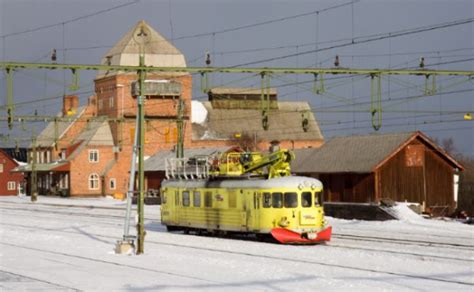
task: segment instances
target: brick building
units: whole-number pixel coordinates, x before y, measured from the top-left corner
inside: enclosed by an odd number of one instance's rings
[[[80,106],[77,96],[64,96],[62,111],[57,115],[70,119],[51,122],[40,134],[35,142],[36,156],[30,151],[28,165],[16,167],[15,171],[24,173],[28,181],[31,181],[32,162],[35,158],[39,195],[56,194],[75,196],[95,196],[108,195],[127,192],[135,128],[137,72],[99,71],[95,79],[95,95],[89,98],[86,106]],[[241,134],[251,137],[256,147],[266,149],[272,140],[280,139],[283,147],[295,148],[311,146],[316,148],[322,144],[323,137],[307,102],[277,102],[276,91],[272,90],[269,118],[270,131],[262,131],[260,111],[256,102],[242,106],[242,101],[260,99],[260,90],[246,89],[215,89],[210,91],[208,102],[192,103],[192,75],[180,72],[163,73],[147,73],[145,84],[145,160],[160,151],[173,149],[177,142],[177,109],[179,100],[184,100],[184,144],[185,148],[234,146],[239,143],[234,137]],[[121,65],[138,66],[140,52],[144,53],[145,65],[159,67],[186,67],[186,60],[181,52],[145,22],[141,20],[107,52],[100,63],[107,65]],[[194,122],[192,115],[192,104],[205,110],[207,115],[203,121]],[[133,36],[145,31],[147,39],[140,47]],[[285,133],[285,128],[291,128],[291,133]]]

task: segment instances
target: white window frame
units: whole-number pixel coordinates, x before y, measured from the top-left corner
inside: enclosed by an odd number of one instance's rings
[[[67,149],[62,148],[59,154],[60,161],[61,160],[65,160],[67,157]]]
[[[16,190],[16,182],[14,181],[8,181],[7,186],[7,190],[12,191],[12,190]]]
[[[109,181],[109,189],[112,190],[116,190],[116,178],[110,178]]]
[[[109,98],[109,108],[114,108],[114,97],[112,96],[110,97]]]
[[[99,156],[99,150],[97,149],[90,149],[88,152],[88,159],[89,163],[98,163],[100,159]],[[91,160],[91,154],[94,154],[92,153],[96,153],[96,159],[94,159],[94,158],[93,156]]]
[[[96,173],[91,173],[88,178],[88,186],[89,190],[99,190],[100,188],[100,182],[99,175]]]
[[[99,99],[98,104],[99,111],[100,110],[104,109],[103,108],[103,99]]]
[[[60,189],[66,189],[70,188],[68,186],[68,173],[65,173],[60,175],[59,186]]]
[[[4,164],[2,163],[0,163],[0,173],[3,173],[4,171]]]

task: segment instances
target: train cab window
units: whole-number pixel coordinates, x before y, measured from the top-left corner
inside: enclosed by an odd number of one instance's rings
[[[164,192],[161,197],[162,197],[161,199],[161,203],[164,204],[168,203],[167,202],[167,194],[168,193]]]
[[[318,205],[322,206],[323,204],[323,192],[321,191],[317,192],[315,192],[315,206],[319,206]]]
[[[187,207],[190,206],[190,195],[189,191],[183,191],[182,194],[182,200],[183,206]]]
[[[269,193],[265,192],[264,194],[263,192],[263,207],[266,208],[270,208],[272,204],[271,197],[271,193]]]
[[[273,193],[272,196],[272,207],[275,208],[282,208],[283,206],[283,194],[281,193]]]
[[[205,192],[205,207],[212,207],[212,192]]]
[[[312,206],[312,196],[311,192],[302,192],[301,195],[301,203],[302,207],[307,208]]]
[[[297,195],[297,193],[293,192],[288,192],[284,194],[284,207],[287,208],[294,208],[298,206]]]
[[[194,191],[193,196],[193,206],[196,207],[200,207],[201,205],[201,195],[199,191]]]

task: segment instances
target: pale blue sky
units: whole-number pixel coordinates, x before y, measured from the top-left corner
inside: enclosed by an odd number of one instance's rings
[[[0,38],[0,57],[6,61],[49,62],[49,53],[53,47],[58,50],[58,60],[62,63],[64,46],[66,63],[98,63],[104,54],[140,19],[144,19],[168,39],[220,30],[319,10],[348,1],[172,1],[141,0],[137,3],[99,15],[30,33]],[[174,41],[175,46],[183,52],[190,66],[204,66],[204,51],[211,51],[214,66],[228,66],[315,49],[315,41],[322,48],[333,45],[327,41],[391,32],[474,17],[474,1],[362,1],[326,12],[231,32]],[[437,83],[448,92],[459,91],[463,92],[416,98],[409,102],[404,97],[422,95],[424,81],[422,77],[395,77],[383,81],[384,109],[403,112],[385,112],[381,132],[389,132],[421,130],[430,136],[440,139],[452,137],[459,151],[474,156],[474,122],[462,121],[462,111],[474,113],[474,83],[468,80],[462,84],[448,88],[448,84],[462,79],[440,78]],[[424,56],[427,65],[474,58],[473,23],[464,25],[335,49],[253,65],[260,67],[314,67],[316,63],[322,67],[332,67],[335,54],[340,55],[341,66],[365,68],[412,67],[418,65],[420,56]],[[309,92],[313,84],[285,85],[296,82],[308,81],[313,77],[288,75],[272,78],[272,86],[277,86],[281,100],[305,100],[311,102],[326,138],[338,135],[373,133],[368,112],[349,112],[355,109],[368,111],[370,98],[370,83],[368,78],[342,79],[342,83],[322,97]],[[0,36],[46,25],[64,22],[77,17],[132,1],[24,0],[0,0]],[[15,101],[31,101],[45,97],[63,95],[63,72],[30,71],[15,74]],[[62,98],[57,98],[41,103],[33,103],[17,107],[18,112],[31,115],[36,109],[39,114],[51,114],[59,111]],[[81,102],[85,101],[92,88],[94,72],[82,72],[81,77]],[[435,69],[474,70],[474,62],[472,60],[434,66]],[[240,75],[217,75],[211,77],[213,85],[221,85],[244,77]],[[240,82],[234,82],[229,86],[246,86],[259,84],[258,77]],[[195,78],[193,93],[195,99],[206,99],[199,90],[199,79]],[[3,79],[0,83],[0,97],[4,96],[5,84]],[[272,48],[251,52],[230,52],[259,48]],[[16,136],[28,136],[27,131],[15,130]],[[8,134],[7,125],[0,125],[0,133]],[[398,106],[388,99],[400,99]],[[341,103],[336,96],[349,99]],[[420,85],[417,89],[410,89],[406,86]],[[320,108],[328,109],[319,113]]]

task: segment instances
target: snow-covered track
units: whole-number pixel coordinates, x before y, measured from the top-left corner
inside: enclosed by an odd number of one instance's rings
[[[34,283],[36,287],[36,288],[33,289],[38,291],[42,289],[40,288],[55,289],[53,290],[59,289],[62,291],[66,290],[71,291],[81,291],[81,290],[71,287],[66,286],[48,281],[43,280],[36,278],[35,278],[18,273],[12,272],[10,271],[0,270],[0,277],[2,285],[0,287],[4,287],[9,285],[8,284],[9,278],[13,277],[18,278],[14,280],[16,281],[15,282],[21,281],[22,282],[26,280]],[[47,287],[38,287],[38,282],[47,285]],[[7,290],[6,288],[5,291]]]
[[[70,254],[68,253],[49,250],[42,248],[38,248],[9,243],[0,241],[0,245],[8,246],[16,248],[25,249],[36,252],[41,253],[50,254],[55,256],[59,256],[78,259],[93,262],[109,265],[130,268],[135,270],[152,272],[161,274],[170,275],[177,277],[190,279],[202,281],[209,283],[219,283],[210,280],[187,275],[169,272],[162,270],[149,268],[128,264],[111,261],[100,259],[79,255]]]
[[[343,234],[333,233],[333,238],[346,239],[361,241],[378,242],[385,242],[404,245],[410,244],[408,245],[429,246],[433,246],[449,248],[454,249],[460,249],[474,251],[474,245],[465,244],[459,243],[434,241],[420,240],[416,240],[404,239],[389,237],[366,236],[356,235]]]

